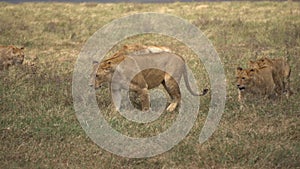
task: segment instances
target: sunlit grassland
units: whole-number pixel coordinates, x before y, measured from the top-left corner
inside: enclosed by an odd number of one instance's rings
[[[300,4],[296,2],[292,3],[284,2],[240,2],[194,3],[146,4],[130,3],[105,4],[89,3],[76,4],[66,3],[29,3],[11,4],[0,2],[0,45],[10,45],[25,46],[28,62],[34,59],[35,67],[25,66],[13,67],[8,71],[0,72],[0,168],[158,168],[295,168],[300,167],[300,132],[299,111],[300,43]],[[219,126],[212,137],[203,144],[199,144],[198,138],[209,108],[210,97],[206,96],[202,98],[198,117],[194,126],[186,138],[168,152],[151,158],[139,159],[129,159],[112,154],[99,147],[86,135],[76,118],[72,98],[72,73],[77,56],[87,40],[100,28],[114,19],[140,12],[154,12],[170,14],[185,19],[199,28],[213,44],[223,63],[227,82],[227,95],[226,106]],[[253,60],[262,56],[279,57],[287,58],[292,68],[291,81],[291,86],[295,94],[288,99],[283,97],[273,102],[250,102],[244,110],[240,110],[237,101],[237,91],[235,85],[235,70],[237,66],[246,67],[249,59]],[[111,105],[108,89],[97,90],[99,107],[106,118],[115,129],[129,136],[144,137],[155,135],[167,129],[176,118],[176,113],[165,113],[156,121],[149,124],[138,124],[128,121],[115,111]],[[209,87],[209,80],[206,71],[193,52],[182,43],[172,38],[159,35],[147,34],[126,39],[111,50],[116,51],[122,44],[139,44],[167,46],[177,53],[183,56],[192,70],[199,84],[199,88]]]

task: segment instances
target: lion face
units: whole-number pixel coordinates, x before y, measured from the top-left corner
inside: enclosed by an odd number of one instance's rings
[[[237,86],[240,91],[243,91],[253,86],[254,80],[255,69],[244,69],[240,67],[238,67],[236,71],[236,78]]]

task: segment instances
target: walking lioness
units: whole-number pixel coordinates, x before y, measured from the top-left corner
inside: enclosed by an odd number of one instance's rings
[[[93,76],[96,76],[95,81],[91,81],[91,85],[96,88],[100,87],[102,83],[109,82],[111,85],[111,90],[117,94],[122,89],[126,89],[129,85],[129,90],[136,92],[141,102],[142,111],[148,111],[150,107],[149,96],[149,90],[158,87],[161,83],[168,93],[171,99],[171,103],[167,108],[168,113],[174,111],[179,104],[181,99],[181,95],[178,83],[179,83],[182,76],[183,76],[187,88],[192,95],[199,96],[205,95],[209,89],[204,89],[202,93],[200,94],[193,92],[189,84],[185,61],[181,56],[168,52],[161,52],[157,53],[137,54],[121,55],[105,60],[100,63],[94,62]],[[121,104],[121,100],[116,100],[117,109],[119,109]],[[113,81],[113,76],[117,80]]]

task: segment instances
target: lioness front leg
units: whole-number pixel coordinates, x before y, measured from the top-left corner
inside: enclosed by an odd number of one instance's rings
[[[244,100],[244,93],[243,92],[239,90],[238,93],[238,100],[241,104]]]
[[[121,105],[122,96],[121,95],[121,91],[119,90],[112,90],[112,97],[111,95],[113,102],[114,100],[113,104],[115,105],[116,111],[120,111]]]
[[[284,92],[288,98],[290,96],[294,93],[293,92],[290,87],[289,80],[290,79],[285,78],[284,81]]]
[[[142,111],[148,111],[150,108],[150,103],[149,92],[147,88],[143,88],[142,90],[141,88],[140,94],[139,92],[141,103]]]
[[[149,91],[147,87],[142,88],[138,85],[131,84],[130,87],[131,90],[136,92],[138,97],[139,97],[139,99],[141,103],[142,112],[143,111],[148,111],[150,108],[150,104]],[[147,86],[145,83],[144,86]]]
[[[240,104],[240,110],[243,110],[244,109],[246,105],[245,104],[245,95],[244,91],[239,90],[238,93],[238,101]]]

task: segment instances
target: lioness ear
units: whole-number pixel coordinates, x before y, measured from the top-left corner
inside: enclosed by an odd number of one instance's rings
[[[272,62],[272,60],[270,58],[266,57],[263,58],[263,59],[268,62]],[[263,62],[264,62],[264,61],[263,60]]]
[[[99,64],[99,62],[97,61],[93,61],[93,65]]]
[[[123,45],[123,49],[128,49],[129,48],[128,45]]]
[[[249,71],[249,75],[253,75],[256,71],[256,69],[250,69]]]
[[[107,68],[102,70],[106,73],[112,72],[111,71],[111,69],[109,68]]]
[[[242,71],[244,69],[240,67],[236,67],[238,68],[235,70],[240,71]]]
[[[139,48],[143,47],[143,45],[137,44],[135,44],[135,48]]]
[[[23,50],[25,49],[23,45],[20,49]]]
[[[13,46],[12,51],[13,54],[17,53],[18,50],[19,49]]]

